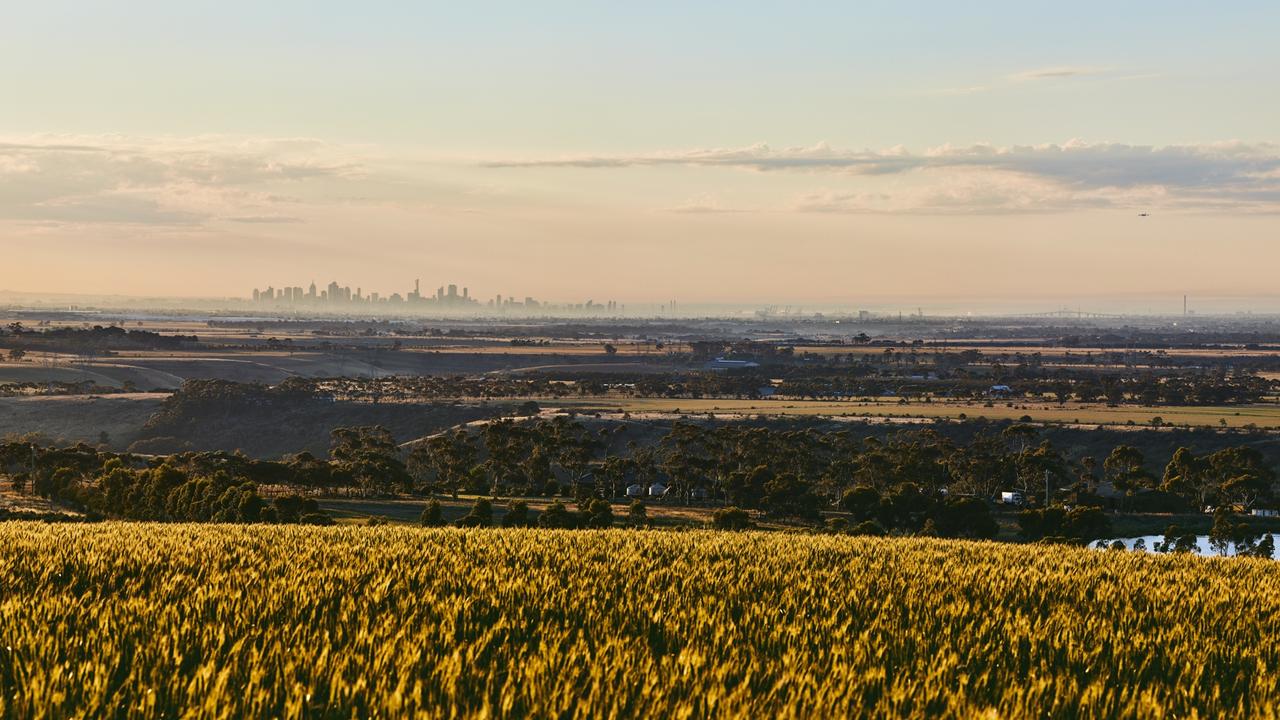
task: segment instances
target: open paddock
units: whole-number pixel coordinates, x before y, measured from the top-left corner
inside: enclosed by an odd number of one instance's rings
[[[634,413],[800,416],[973,419],[981,417],[993,420],[1017,420],[1027,417],[1036,422],[1094,425],[1152,425],[1153,418],[1159,418],[1162,425],[1181,425],[1240,428],[1251,426],[1262,428],[1280,427],[1280,403],[1232,406],[1151,406],[1129,405],[1110,407],[1105,405],[1069,402],[1062,405],[1047,403],[994,403],[988,408],[984,403],[943,401],[903,403],[883,400],[870,402],[779,399],[757,400],[661,398],[627,398],[609,397],[538,401],[545,407],[557,407],[569,410],[593,410]]]

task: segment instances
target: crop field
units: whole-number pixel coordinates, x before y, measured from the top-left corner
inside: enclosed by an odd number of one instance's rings
[[[41,354],[23,362],[0,362],[0,384],[31,382],[92,382],[105,387],[119,388],[128,382],[141,389],[177,389],[185,379],[216,379],[273,384],[294,376],[315,378],[350,377],[384,377],[394,375],[446,375],[520,371],[533,372],[669,372],[673,367],[666,354],[621,346],[616,356],[608,356],[600,344],[577,346],[462,346],[408,349],[401,352],[371,348],[363,350],[285,352],[264,350],[120,351],[109,358],[92,360],[66,355]]]
[[[608,354],[605,348],[606,340],[592,342],[558,341],[532,345],[513,345],[509,342],[495,341],[447,342],[439,341],[429,344],[416,344],[411,350],[422,352],[517,355],[541,355],[604,356]],[[674,353],[690,351],[688,345],[674,342],[664,344],[661,350],[651,343],[641,343],[626,341],[614,341],[617,356],[638,356],[662,358]]]
[[[785,398],[760,400],[663,398],[610,397],[538,401],[545,406],[634,413],[660,413],[789,416],[832,416],[912,418],[960,418],[1019,419],[1026,415],[1034,421],[1075,424],[1130,425],[1148,425],[1156,417],[1164,424],[1220,427],[1224,420],[1227,427],[1243,427],[1250,424],[1265,428],[1280,426],[1280,404],[1269,403],[1233,406],[1150,406],[1128,405],[1109,407],[1103,404],[1070,402],[1060,405],[1050,403],[1016,402],[1010,406],[1000,401],[987,408],[984,403],[954,401],[901,403],[896,400],[874,400],[867,402],[852,400],[804,400]]]
[[[968,350],[976,350],[989,357],[1004,355],[1010,356],[1039,354],[1043,356],[1084,355],[1090,354],[1097,355],[1120,352],[1137,352],[1176,357],[1232,358],[1237,357],[1273,357],[1280,353],[1280,347],[1271,344],[1249,348],[1237,346],[1217,347],[1150,349],[1107,348],[1092,346],[1063,346],[1044,344],[1003,345],[977,341],[952,340],[941,346],[936,344],[916,346],[890,345],[835,344],[823,345],[794,345],[794,352],[818,355],[882,355],[888,347],[896,353],[956,353]]]
[[[11,522],[0,529],[0,717],[784,717],[1275,717],[1280,698],[1275,671],[1280,664],[1280,565],[1268,561],[1158,556],[1057,547],[754,533],[340,528],[137,524],[57,525]]]

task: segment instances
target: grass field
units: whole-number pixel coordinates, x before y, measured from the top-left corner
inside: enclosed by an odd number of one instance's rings
[[[451,375],[509,371],[638,372],[670,372],[674,367],[664,352],[635,352],[632,346],[621,348],[616,356],[607,356],[599,343],[590,344],[513,347],[509,345],[428,347],[393,351],[387,348],[350,349],[327,351],[296,351],[217,349],[166,351],[121,351],[109,357],[89,360],[68,355],[35,354],[24,362],[0,362],[0,383],[47,382],[92,382],[105,387],[122,387],[126,381],[141,389],[177,389],[185,379],[204,378],[275,384],[291,377],[329,378],[336,377],[384,377],[394,375]]]
[[[1280,565],[1265,561],[1153,556],[1056,547],[750,533],[602,531],[495,531],[134,524],[68,525],[10,523],[0,528],[0,588],[0,717],[781,717],[1275,717],[1280,695],[1273,672],[1280,663]]]
[[[1210,348],[1129,349],[1125,348],[1071,347],[1052,345],[1002,345],[966,341],[950,341],[945,345],[895,346],[850,344],[846,345],[796,345],[793,350],[797,353],[808,353],[818,355],[882,355],[888,347],[898,354],[908,354],[914,351],[922,355],[942,352],[955,353],[967,350],[977,350],[988,358],[1003,355],[1075,356],[1102,355],[1109,353],[1145,353],[1183,358],[1192,357],[1218,358],[1241,357],[1272,357],[1280,354],[1280,346],[1266,345],[1256,348],[1232,347]]]
[[[145,393],[123,393],[101,396],[57,396],[0,398],[0,436],[38,433],[53,441],[98,443],[101,433],[106,432],[112,445],[122,449],[138,437],[145,422],[159,407],[165,395]]]
[[[630,398],[612,397],[540,401],[544,406],[636,413],[663,413],[761,415],[784,416],[860,416],[910,418],[920,417],[1016,419],[1026,416],[1037,422],[1121,425],[1149,425],[1157,416],[1166,424],[1178,425],[1219,426],[1224,419],[1228,427],[1242,427],[1249,424],[1265,427],[1280,426],[1280,404],[1264,404],[1214,407],[1172,406],[1109,406],[1070,402],[1063,405],[1035,403],[1016,403],[1011,407],[999,402],[988,408],[979,402],[921,402],[875,401],[869,402],[777,399],[759,400],[711,399]]]

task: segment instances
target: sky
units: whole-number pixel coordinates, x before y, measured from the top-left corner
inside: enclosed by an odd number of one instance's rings
[[[0,36],[0,289],[177,296],[248,296],[254,287],[339,282],[385,293],[455,282],[486,298],[498,293],[547,299],[859,305],[990,300],[1094,306],[1127,298],[1274,298],[1280,229],[1280,3],[818,2],[474,2],[111,2],[8,2]]]

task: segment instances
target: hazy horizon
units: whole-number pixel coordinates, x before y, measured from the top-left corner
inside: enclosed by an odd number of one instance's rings
[[[867,311],[878,317],[922,314],[937,317],[987,317],[1064,314],[1142,317],[1177,317],[1184,314],[1183,296],[1164,295],[1023,297],[1017,296],[949,297],[924,295],[914,296],[853,297],[844,302],[826,302],[794,298],[766,298],[756,301],[680,301],[673,312],[669,299],[645,298],[621,301],[616,313],[598,309],[586,314],[594,316],[659,317],[734,317],[764,313],[778,317],[826,314],[834,317]],[[531,310],[521,307],[497,310],[484,304],[485,296],[476,307],[443,309],[431,306],[417,307],[405,304],[386,306],[318,305],[254,304],[249,295],[207,296],[32,292],[0,288],[0,308],[58,311],[72,308],[116,311],[145,310],[195,310],[305,317],[318,317],[347,314],[378,317],[489,316],[527,317],[584,315],[564,308],[565,304],[593,300],[599,304],[614,298],[536,298],[545,305]],[[1280,315],[1280,293],[1266,296],[1187,296],[1186,310],[1191,318],[1250,314],[1262,316]]]
[[[0,287],[20,292],[167,297],[247,297],[255,286],[337,282],[387,293],[456,281],[485,297],[513,294],[560,302],[795,304],[859,307],[894,304],[1053,306],[1108,312],[1125,305],[1180,310],[1181,297],[1230,299],[1212,307],[1272,308],[1280,199],[1280,95],[1274,91],[1280,6],[1246,2],[1212,10],[1184,3],[1080,4],[1068,14],[1007,2],[980,14],[948,5],[906,9],[893,4],[717,5],[653,4],[641,8],[505,3],[495,8],[379,2],[354,15],[337,6],[308,3],[48,3],[17,6],[0,35],[0,61],[10,69],[0,127]]]

